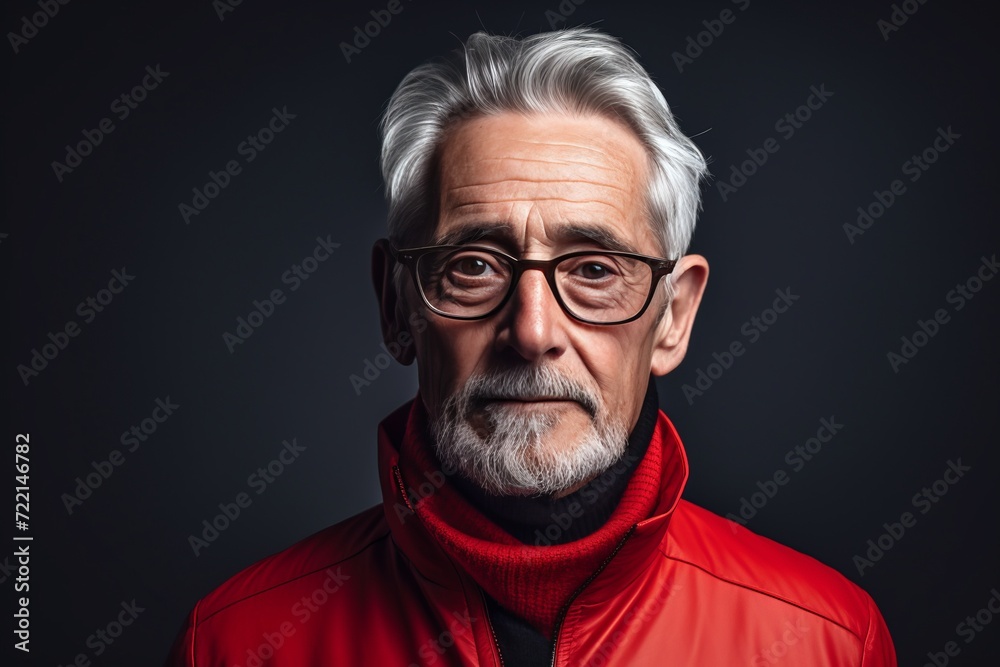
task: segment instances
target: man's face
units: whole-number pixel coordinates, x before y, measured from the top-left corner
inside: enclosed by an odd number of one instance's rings
[[[541,271],[525,271],[508,303],[491,317],[473,322],[450,319],[426,310],[411,280],[406,281],[403,310],[419,311],[428,323],[420,332],[413,332],[421,392],[441,455],[451,456],[465,474],[506,493],[558,492],[563,496],[609,467],[624,450],[626,437],[638,418],[651,370],[660,375],[677,364],[664,356],[667,342],[676,348],[677,334],[668,335],[675,314],[669,310],[658,326],[656,319],[666,293],[661,283],[644,316],[626,324],[603,326],[581,323],[563,312]],[[604,117],[507,113],[465,120],[450,130],[441,148],[438,221],[427,244],[464,243],[492,247],[522,259],[547,259],[580,249],[627,250],[647,255],[663,256],[647,221],[643,203],[648,171],[645,151],[636,136],[624,126]],[[495,468],[505,455],[519,469],[513,477]],[[468,463],[486,448],[491,449],[490,462]]]

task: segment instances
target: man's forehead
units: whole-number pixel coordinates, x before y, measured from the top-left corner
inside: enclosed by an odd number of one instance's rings
[[[449,170],[451,175],[458,176],[474,171],[489,170],[500,179],[507,171],[542,179],[555,168],[571,166],[595,180],[601,179],[621,185],[645,176],[646,153],[637,136],[622,123],[600,115],[573,115],[550,112],[529,114],[506,113],[474,117],[461,122],[450,129],[442,145],[441,166]]]
[[[585,241],[610,250],[638,252],[648,226],[645,222],[646,151],[635,135],[622,123],[599,116],[570,116],[562,114],[506,114],[468,119],[450,131],[440,153],[439,205],[441,214],[432,240],[436,244],[459,244],[488,239],[518,248],[518,239],[525,236],[524,223],[533,216],[544,221],[544,236],[556,245]]]

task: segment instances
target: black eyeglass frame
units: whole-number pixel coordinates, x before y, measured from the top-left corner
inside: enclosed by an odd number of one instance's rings
[[[546,260],[532,260],[518,259],[494,248],[472,245],[441,245],[399,249],[388,243],[388,247],[394,259],[407,268],[425,305],[433,312],[448,318],[467,321],[485,319],[492,316],[502,309],[513,294],[522,274],[527,270],[537,269],[542,271],[557,302],[565,313],[574,319],[587,324],[605,326],[624,324],[635,320],[642,316],[648,308],[660,279],[673,271],[678,260],[673,260],[627,252],[606,250],[585,250],[568,253]],[[649,291],[643,305],[636,314],[624,320],[609,322],[597,322],[580,317],[571,311],[564,301],[556,284],[555,269],[559,263],[575,257],[595,254],[626,257],[641,261],[650,266],[652,273]],[[444,250],[462,251],[471,250],[483,252],[504,258],[512,265],[512,275],[507,292],[494,308],[482,315],[470,316],[460,316],[443,312],[429,302],[417,273],[417,263],[423,255]]]

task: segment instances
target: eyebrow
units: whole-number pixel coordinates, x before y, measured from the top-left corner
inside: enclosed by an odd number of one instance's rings
[[[604,226],[579,223],[571,223],[556,226],[555,240],[565,243],[584,240],[592,242],[608,250],[641,254],[635,247]],[[459,227],[440,236],[433,241],[432,245],[463,245],[473,243],[485,238],[493,238],[504,241],[513,246],[517,244],[512,224],[504,222],[478,222]]]
[[[512,226],[506,223],[494,222],[480,222],[461,226],[433,239],[430,245],[465,245],[489,236],[501,237],[508,240],[512,238]]]

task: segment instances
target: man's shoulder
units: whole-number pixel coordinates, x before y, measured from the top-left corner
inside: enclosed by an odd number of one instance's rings
[[[280,551],[258,561],[232,576],[201,600],[197,607],[198,622],[202,622],[222,611],[243,605],[268,604],[263,598],[280,594],[282,589],[316,586],[310,579],[336,577],[336,568],[363,554],[374,545],[388,538],[389,530],[385,520],[383,506],[379,504],[321,530]]]
[[[802,609],[843,627],[859,637],[865,637],[875,607],[871,597],[862,589],[839,572],[811,557],[753,532],[739,524],[681,499],[670,526],[663,553],[670,559],[696,568],[721,585],[738,587],[752,594],[761,595]]]

